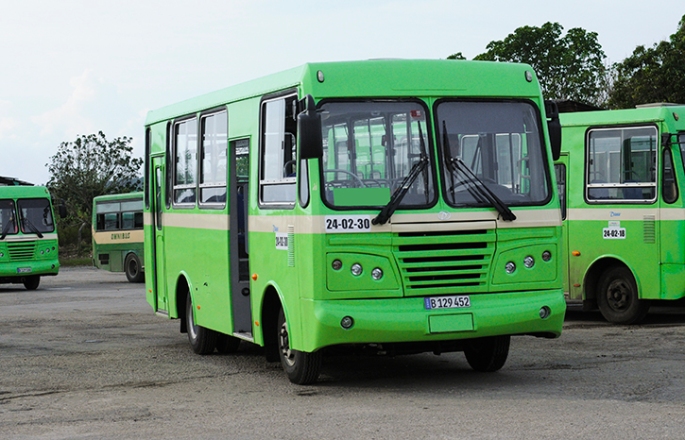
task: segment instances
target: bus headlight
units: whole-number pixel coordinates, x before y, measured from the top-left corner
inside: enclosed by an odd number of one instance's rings
[[[351,272],[354,276],[358,276],[362,274],[363,270],[362,266],[358,263],[354,263],[351,267]]]
[[[383,276],[383,270],[377,267],[373,269],[371,273],[373,279],[376,280],[380,280]]]
[[[551,252],[546,250],[542,253],[542,257],[543,261],[548,262],[551,260],[552,256]]]
[[[332,268],[337,271],[338,269],[339,271],[342,267],[342,263],[341,260],[337,259],[335,259],[332,263]]]
[[[535,261],[533,257],[531,256],[526,256],[524,259],[524,265],[525,267],[530,269],[531,268],[535,265]]]
[[[516,269],[516,264],[512,261],[508,261],[505,266],[505,270],[507,274],[513,274]]]

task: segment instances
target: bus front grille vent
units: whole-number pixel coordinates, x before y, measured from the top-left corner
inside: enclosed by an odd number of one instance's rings
[[[11,261],[27,261],[33,259],[35,251],[35,243],[33,242],[24,243],[18,242],[20,243],[8,243],[8,251]]]
[[[395,251],[400,267],[405,290],[409,296],[486,291],[487,281],[495,246],[495,230],[477,230],[473,231],[406,233],[399,234],[395,239]]]

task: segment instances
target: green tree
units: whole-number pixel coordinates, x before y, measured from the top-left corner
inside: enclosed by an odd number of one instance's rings
[[[558,23],[547,22],[540,27],[524,26],[517,29],[503,40],[490,42],[486,47],[487,51],[475,57],[476,60],[483,60],[527,63],[531,65],[537,74],[545,99],[569,99],[599,106],[603,105],[607,95],[606,91],[610,86],[609,82],[608,67],[605,61],[606,57],[597,39],[597,32],[588,32],[581,28],[572,28],[562,37],[563,27]]]
[[[663,41],[650,48],[639,46],[634,50],[632,55],[620,63],[616,63],[617,77],[609,101],[609,107],[614,108],[631,108],[639,104],[659,102],[685,103],[685,14],[679,22],[677,32],[671,35],[669,41]]]
[[[91,223],[92,201],[95,196],[141,190],[141,180],[138,173],[143,162],[143,158],[132,158],[131,137],[121,137],[108,141],[102,131],[97,134],[82,135],[72,142],[61,142],[57,152],[46,165],[51,176],[47,184],[53,198],[65,201],[69,215],[64,224],[77,224],[82,228]]]

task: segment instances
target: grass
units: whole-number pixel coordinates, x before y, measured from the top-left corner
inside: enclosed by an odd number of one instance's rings
[[[93,266],[92,258],[88,257],[60,257],[60,267],[70,267],[89,266]]]

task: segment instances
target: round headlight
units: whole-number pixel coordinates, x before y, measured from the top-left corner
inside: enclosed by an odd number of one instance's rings
[[[551,260],[552,256],[551,252],[547,250],[542,253],[542,257],[543,261],[547,262]]]
[[[378,268],[374,268],[371,273],[373,279],[375,280],[379,280],[383,277],[383,273],[382,269]]]
[[[342,263],[339,259],[335,259],[332,263],[332,268],[337,271],[338,269],[339,271],[342,267]]]
[[[358,276],[362,274],[363,270],[362,266],[358,263],[354,263],[351,267],[351,272],[354,276]]]
[[[531,268],[534,266],[535,262],[534,258],[531,256],[526,256],[524,259],[524,265],[525,267],[530,269]]]
[[[510,261],[511,262],[507,262],[505,266],[505,270],[507,274],[511,274],[516,270],[516,266],[514,262]]]

